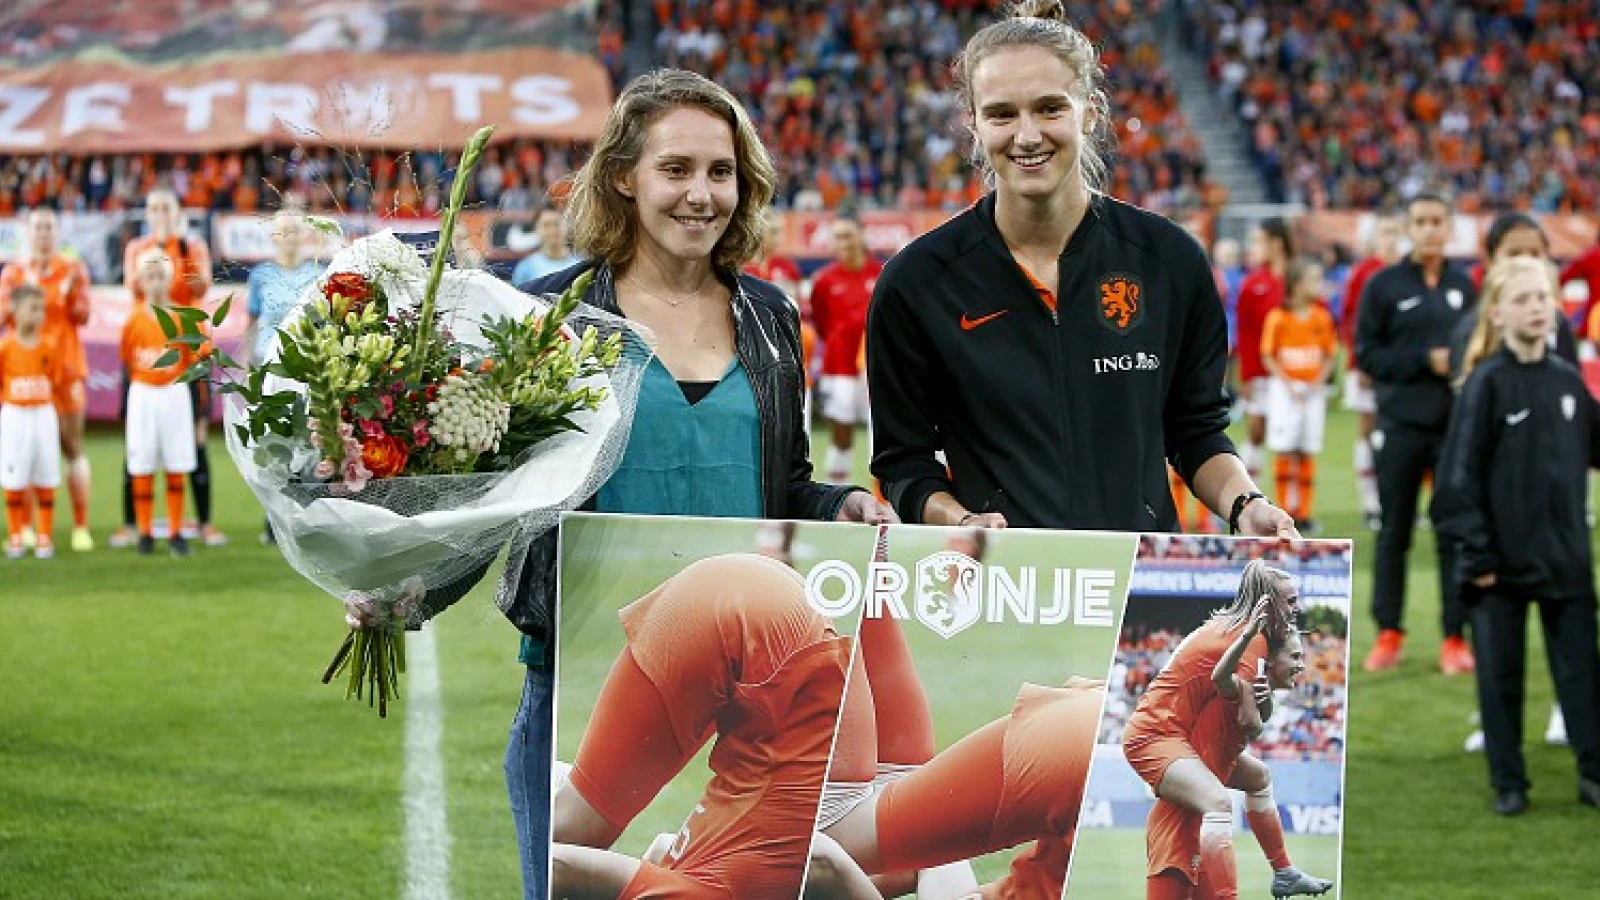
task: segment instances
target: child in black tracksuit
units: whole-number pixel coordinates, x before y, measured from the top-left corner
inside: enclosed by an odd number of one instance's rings
[[[1588,467],[1600,465],[1600,411],[1575,366],[1549,353],[1546,341],[1558,313],[1553,269],[1546,262],[1523,258],[1496,264],[1486,276],[1480,304],[1480,322],[1467,351],[1465,382],[1456,403],[1443,456],[1440,535],[1460,542],[1460,578],[1471,612],[1479,697],[1496,812],[1511,816],[1526,809],[1529,783],[1521,750],[1528,605],[1537,604],[1544,629],[1552,676],[1579,766],[1579,801],[1600,807],[1600,723],[1596,720],[1600,673],[1590,535],[1585,518]]]

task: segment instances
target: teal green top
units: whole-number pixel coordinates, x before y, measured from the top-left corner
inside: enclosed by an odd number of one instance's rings
[[[760,518],[763,512],[760,423],[754,392],[745,370],[736,357],[711,391],[693,405],[661,362],[653,357],[644,374],[627,449],[616,473],[602,487],[595,498],[597,511],[638,514]],[[520,662],[536,665],[545,658],[542,643],[524,635]]]

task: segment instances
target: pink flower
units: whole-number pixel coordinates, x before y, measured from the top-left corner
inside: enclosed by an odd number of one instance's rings
[[[383,410],[379,418],[386,419],[393,415],[395,404],[392,396],[385,394],[379,397]]]
[[[359,458],[346,459],[343,468],[343,487],[351,493],[356,493],[364,489],[372,475],[371,471],[366,468]]]
[[[380,423],[374,420],[366,419],[362,419],[359,423],[363,436],[369,439],[378,437],[384,433],[384,429]]]
[[[324,459],[319,461],[313,471],[313,476],[320,480],[326,480],[332,477],[335,471],[335,464],[330,460]]]
[[[429,424],[425,420],[416,422],[412,424],[413,443],[418,447],[425,447],[430,443]]]
[[[338,426],[338,432],[341,438],[349,439],[353,436],[354,430],[352,425],[348,422],[341,421]]]
[[[346,437],[343,442],[343,447],[346,458],[354,457],[359,458],[361,451],[361,443],[353,437]]]

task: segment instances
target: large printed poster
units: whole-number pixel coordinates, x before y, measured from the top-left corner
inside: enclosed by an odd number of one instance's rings
[[[1122,534],[709,520],[572,514],[562,524],[551,896],[758,898],[1144,897],[1148,889],[1146,827],[1157,800],[1119,744],[1163,666],[1193,653],[1178,649],[1185,635],[1210,629],[1232,640],[1253,626],[1218,619],[1269,566],[1288,574],[1263,622],[1281,609],[1295,627],[1241,640],[1242,694],[1208,707],[1189,741],[1235,733],[1214,720],[1256,700],[1255,673],[1278,679],[1258,741],[1221,752],[1234,769],[1270,776],[1289,854],[1308,873],[1336,876],[1342,787],[1343,691],[1350,560],[1348,542],[1271,542]],[[1230,847],[1244,895],[1266,892],[1273,875],[1252,839],[1264,790],[1228,791]],[[1160,825],[1168,837],[1154,858],[1165,859],[1200,840],[1199,814]],[[1187,856],[1165,876],[1193,886],[1223,859],[1213,850],[1204,868]],[[1205,679],[1188,687],[1204,700],[1217,659],[1201,661]],[[1189,753],[1223,770],[1208,744]],[[1168,755],[1183,756],[1179,736],[1158,745]]]

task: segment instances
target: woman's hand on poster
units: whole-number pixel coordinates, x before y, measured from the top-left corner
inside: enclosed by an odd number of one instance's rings
[[[847,495],[836,517],[837,522],[855,522],[873,525],[885,525],[900,524],[901,521],[891,506],[865,491],[853,491]]]
[[[1271,538],[1275,537],[1288,540],[1296,540],[1301,538],[1293,519],[1284,511],[1263,498],[1253,500],[1246,505],[1240,514],[1238,524],[1240,536]]]

